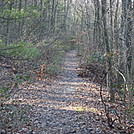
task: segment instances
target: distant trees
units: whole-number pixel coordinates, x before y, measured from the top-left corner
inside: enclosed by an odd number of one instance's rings
[[[133,109],[132,99],[134,92],[134,48],[133,31],[134,21],[133,17],[134,11],[133,12],[134,6],[134,0],[96,0],[92,1],[88,0],[84,0],[80,1],[77,0],[73,3],[77,3],[75,6],[75,19],[77,15],[77,19],[74,20],[78,31],[75,37],[79,37],[79,41],[83,50],[83,62],[96,62],[103,65],[107,71],[107,75],[106,77],[110,100],[111,102],[115,102],[117,98],[117,93],[120,97],[120,99],[123,99],[125,108],[124,110],[128,112],[133,113],[129,111]],[[85,44],[87,50],[84,49],[82,44],[86,37],[86,46]],[[88,52],[85,57],[85,51],[89,51]],[[82,30],[84,34],[80,34]],[[83,40],[82,36],[85,36],[84,40]],[[82,29],[81,27],[82,24]]]
[[[1,18],[0,24],[1,28],[0,31],[1,31],[0,35],[2,40],[7,44],[17,41],[22,40],[26,40],[35,43],[40,41],[44,39],[44,37],[49,36],[57,32],[63,28],[65,32],[66,30],[64,29],[69,29],[66,27],[70,27],[70,24],[67,24],[68,14],[69,10],[71,10],[70,6],[71,2],[72,1],[60,0],[61,1],[55,0],[38,0],[40,1],[34,0],[24,0],[26,1],[18,0],[10,0],[6,1],[1,1],[0,4],[1,5],[0,12],[0,20]]]

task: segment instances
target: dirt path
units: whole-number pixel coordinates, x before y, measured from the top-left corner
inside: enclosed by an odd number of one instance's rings
[[[68,52],[64,58],[63,70],[60,75],[56,79],[47,81],[45,79],[41,81],[37,81],[37,82],[19,91],[17,97],[13,98],[17,101],[17,100],[23,104],[28,105],[32,105],[33,109],[34,116],[32,116],[31,121],[34,122],[34,126],[32,127],[32,131],[30,131],[26,134],[83,134],[104,134],[106,133],[102,131],[102,125],[100,121],[100,114],[101,112],[100,107],[99,88],[94,84],[85,80],[82,78],[77,76],[78,59],[77,59],[76,55],[76,51],[72,50],[74,51]],[[99,109],[98,107],[99,104]]]

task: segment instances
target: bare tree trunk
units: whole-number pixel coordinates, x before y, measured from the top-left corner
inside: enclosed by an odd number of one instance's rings
[[[118,20],[118,16],[119,4],[119,0],[117,0],[115,13],[114,22],[114,42],[115,40],[114,46],[115,50],[118,50],[119,48],[119,29],[118,24],[119,26]]]
[[[107,58],[107,65],[108,63],[107,68],[108,72],[107,81],[108,85],[110,92],[109,90],[110,96],[110,101],[113,102],[115,101],[115,92],[113,88],[112,87],[113,81],[112,74],[113,76],[112,71],[112,66],[110,56],[110,51],[111,53],[110,49],[109,40],[107,28],[107,19],[106,17],[107,13],[106,9],[107,5],[107,0],[103,0],[101,1],[102,7],[102,16],[103,30],[103,44],[104,44],[106,48]]]
[[[99,0],[95,0],[94,2],[95,10],[95,14],[94,27],[94,40],[99,47],[100,49],[101,45],[100,47],[101,41],[101,34],[100,21],[100,4]]]

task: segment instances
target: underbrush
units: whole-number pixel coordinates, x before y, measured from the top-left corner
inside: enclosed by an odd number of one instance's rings
[[[11,59],[20,59],[24,60],[24,59],[26,60],[37,57],[39,54],[39,50],[32,44],[28,42],[20,41],[20,42],[7,45],[5,44],[0,40],[0,52],[1,56]]]
[[[46,66],[45,73],[51,75],[56,75],[61,71],[61,67],[62,59],[65,53],[76,48],[75,44],[71,44],[68,40],[66,41],[58,40],[53,43],[54,44],[48,45],[50,44],[45,44],[45,42],[42,42],[38,44],[38,47],[40,50],[41,55],[34,60],[38,61],[38,66],[37,64],[35,69],[37,69],[37,70],[41,67],[38,67],[42,64],[45,64]]]

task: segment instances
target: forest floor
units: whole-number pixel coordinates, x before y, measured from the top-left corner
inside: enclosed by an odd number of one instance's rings
[[[114,129],[111,129],[108,127],[103,104],[101,103],[100,92],[100,86],[92,82],[87,78],[82,78],[78,76],[79,65],[79,61],[77,57],[77,52],[74,50],[67,53],[64,58],[61,72],[58,76],[51,78],[43,78],[42,80],[38,80],[31,84],[27,85],[21,85],[15,95],[10,101],[12,102],[19,103],[19,105],[32,106],[31,111],[29,114],[31,124],[27,124],[22,128],[11,133],[18,134],[113,134],[118,132]]]

